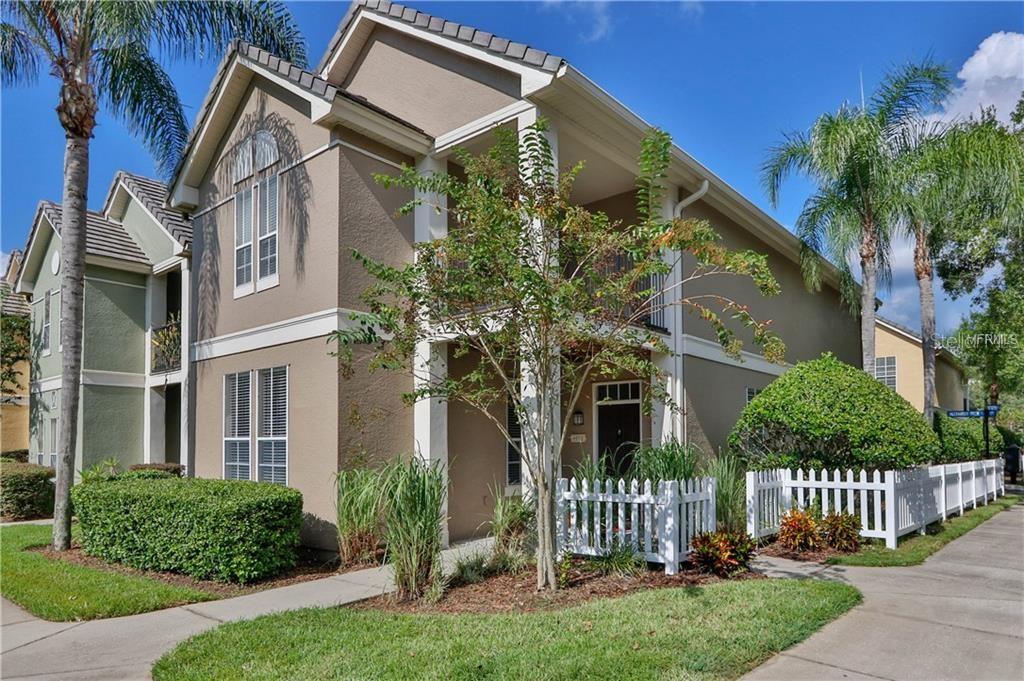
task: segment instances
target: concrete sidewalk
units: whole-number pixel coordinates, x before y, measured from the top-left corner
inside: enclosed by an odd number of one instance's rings
[[[162,655],[187,638],[225,622],[248,619],[271,613],[308,607],[330,607],[354,602],[389,592],[393,589],[390,568],[383,566],[338,575],[234,598],[188,605],[132,616],[82,622],[51,622],[39,619],[3,598],[0,611],[0,675],[3,679],[76,680],[148,679],[151,666]],[[443,552],[443,560],[448,570],[460,556],[486,550],[490,541],[483,540],[458,546]]]
[[[775,559],[761,563],[767,573],[780,576],[813,576],[839,580],[853,585],[864,594],[864,603],[796,646],[781,653],[743,678],[749,681],[847,680],[880,679],[902,680],[1017,681],[1024,679],[1024,506],[1019,505],[1001,513],[940,550],[921,566],[896,568],[823,567]]]

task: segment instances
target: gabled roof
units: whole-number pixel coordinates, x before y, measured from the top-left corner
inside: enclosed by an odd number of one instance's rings
[[[152,265],[141,248],[121,225],[108,219],[98,213],[88,210],[86,229],[86,254],[112,258],[145,265]],[[61,229],[62,210],[60,205],[50,201],[41,201],[39,206],[30,241],[32,240],[38,227],[40,214],[49,221],[59,236]]]
[[[127,172],[122,170],[117,173],[112,183],[107,203],[109,209],[110,199],[115,192],[118,184],[122,184],[177,242],[186,248],[190,247],[192,239],[192,226],[188,218],[183,213],[167,208],[168,190],[167,186],[160,181]]]
[[[26,297],[22,294],[14,292],[12,284],[5,280],[0,280],[0,314],[12,316],[17,316],[26,317],[30,316],[31,309]]]
[[[556,73],[564,62],[562,58],[548,52],[530,47],[473,27],[454,22],[387,0],[354,0],[331,40],[317,69],[322,75],[356,15],[362,10],[399,20],[411,26],[478,47],[496,55],[523,63],[550,73]]]
[[[924,342],[918,332],[906,326],[887,318],[881,316],[876,313],[875,318],[876,326],[880,326],[896,332],[906,337],[913,342],[920,345]],[[946,358],[958,368],[962,370],[959,357],[953,351],[939,343],[936,343],[936,355]]]

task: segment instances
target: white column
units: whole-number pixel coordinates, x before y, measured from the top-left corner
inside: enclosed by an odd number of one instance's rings
[[[145,435],[145,444],[144,462],[149,463],[165,462],[166,404],[164,391],[148,387],[144,389],[145,397],[144,413],[145,419],[144,431]]]
[[[187,258],[182,261],[180,273],[181,284],[180,299],[181,303],[180,326],[181,350],[181,377],[179,407],[181,418],[180,424],[179,461],[185,465],[188,475],[193,475],[194,464],[189,446],[191,440],[189,431],[190,427],[193,404],[189,397],[192,371],[190,351],[191,339],[191,279],[190,262]]]
[[[682,420],[682,411],[685,407],[685,398],[683,393],[682,320],[682,310],[680,305],[672,303],[681,297],[681,287],[677,286],[681,276],[681,265],[677,264],[666,277],[665,287],[668,291],[665,297],[665,302],[668,306],[665,312],[665,320],[669,336],[667,343],[672,353],[653,353],[653,361],[663,375],[666,389],[675,406],[674,411],[663,403],[655,403],[652,418],[652,439],[655,445],[673,438],[684,442],[685,436]],[[661,208],[661,218],[671,220],[678,197],[678,188],[673,185],[666,185]],[[664,257],[667,261],[673,262],[678,254],[669,251]]]
[[[418,400],[414,406],[414,451],[424,462],[441,466],[447,477],[448,457],[448,405],[438,397]],[[414,209],[414,233],[416,242],[424,242],[447,236],[446,196],[433,193],[417,191],[415,197],[419,202]],[[417,345],[414,361],[414,385],[418,388],[428,383],[445,378],[447,374],[447,343],[423,341]],[[421,174],[446,171],[446,161],[428,155],[417,161],[417,171]],[[447,495],[443,512],[445,519],[442,532],[443,546],[448,547]]]

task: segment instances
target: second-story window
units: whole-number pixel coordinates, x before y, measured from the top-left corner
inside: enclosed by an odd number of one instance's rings
[[[40,349],[43,354],[50,354],[51,308],[51,298],[53,295],[53,291],[46,291],[44,298],[41,329],[40,336]]]
[[[275,285],[278,280],[278,245],[277,241],[278,227],[278,175],[272,175],[259,183],[258,188],[258,255],[257,288]]]
[[[234,286],[236,296],[251,292],[252,284],[253,255],[252,251],[253,189],[249,188],[239,192],[235,198],[235,267]]]

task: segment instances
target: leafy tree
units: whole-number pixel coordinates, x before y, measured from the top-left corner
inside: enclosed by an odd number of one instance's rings
[[[23,376],[18,369],[18,365],[29,360],[30,354],[29,338],[31,333],[30,320],[26,317],[14,315],[2,315],[0,319],[0,395],[9,396],[21,394],[29,377]]]
[[[439,173],[421,175],[408,168],[396,177],[380,176],[380,182],[449,198],[433,208],[447,211],[448,236],[417,244],[413,262],[394,267],[354,254],[376,281],[363,296],[368,311],[353,314],[354,328],[335,332],[344,369],[351,370],[355,345],[370,344],[369,367],[413,371],[415,389],[404,396],[409,403],[433,397],[470,404],[511,441],[503,415],[508,402],[518,416],[522,432],[521,457],[537,507],[537,588],[556,589],[553,486],[570,423],[562,414],[571,414],[588,380],[625,372],[652,378],[644,409],[656,399],[674,408],[651,352],[672,354],[663,335],[646,324],[653,315],[680,305],[710,323],[724,349],[737,357],[742,344],[726,320],[750,331],[767,358],[781,361],[785,346],[764,322],[756,320],[741,302],[717,295],[683,296],[683,285],[708,276],[750,277],[764,296],[780,292],[763,254],[727,250],[707,221],[660,216],[671,143],[667,134],[653,130],[641,144],[635,221],[627,225],[570,202],[570,194],[583,164],[556,173],[543,121],[525,130],[521,139],[512,131],[496,128],[497,144],[481,157],[459,152],[465,177]],[[454,356],[466,358],[472,367],[463,375],[437,373],[422,357],[425,344],[449,342]],[[685,252],[693,255],[696,265],[680,280],[669,277]],[[413,211],[416,200],[402,209]]]
[[[61,227],[61,310],[63,355],[58,466],[54,515],[54,549],[64,550],[70,547],[70,497],[76,441],[81,354],[89,148],[101,104],[149,148],[162,172],[169,175],[187,142],[188,128],[182,106],[171,80],[161,66],[158,57],[198,60],[220,55],[231,39],[243,38],[301,66],[306,62],[305,44],[289,11],[282,3],[270,0],[211,1],[141,0],[123,3],[115,0],[4,0],[0,6],[0,79],[5,87],[34,82],[43,68],[59,82],[56,112],[66,137]]]
[[[910,64],[889,73],[875,92],[869,106],[855,107],[844,103],[837,112],[820,115],[808,133],[791,133],[771,151],[762,168],[762,182],[773,206],[777,205],[782,182],[795,171],[807,176],[818,186],[815,192],[807,199],[795,227],[803,243],[803,266],[805,281],[815,291],[820,285],[820,266],[817,253],[825,253],[840,271],[845,302],[861,314],[862,368],[873,376],[876,292],[879,277],[887,281],[890,244],[896,225],[895,202],[900,190],[891,143],[894,135],[925,107],[940,102],[951,86],[945,69],[928,59],[919,64]],[[859,257],[861,280],[859,304],[848,260],[855,253]]]

